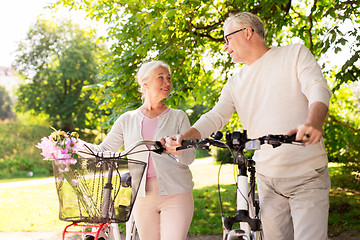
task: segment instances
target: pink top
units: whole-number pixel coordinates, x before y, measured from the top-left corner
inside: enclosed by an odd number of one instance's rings
[[[153,140],[154,135],[158,124],[158,117],[153,118],[151,119],[146,116],[140,111],[139,112],[140,114],[144,116],[142,123],[142,128],[141,133],[144,140]],[[153,163],[151,155],[149,153],[148,166],[147,175],[147,179],[154,178],[156,178],[156,174]],[[159,116],[164,114],[171,110],[168,107],[166,110],[162,112]],[[149,148],[150,150],[150,146],[146,146]]]

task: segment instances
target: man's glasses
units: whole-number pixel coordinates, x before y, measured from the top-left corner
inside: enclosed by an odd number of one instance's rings
[[[246,29],[248,27],[244,27],[246,28],[243,28],[239,30],[232,32],[224,36],[224,42],[225,40],[224,44],[227,46],[229,43],[228,36],[229,36],[242,31]],[[254,29],[251,30],[254,32]]]

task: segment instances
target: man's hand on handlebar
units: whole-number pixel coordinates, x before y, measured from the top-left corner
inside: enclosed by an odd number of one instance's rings
[[[309,112],[304,124],[299,126],[288,133],[290,135],[296,133],[296,140],[304,142],[306,145],[315,144],[319,142],[321,138],[324,134],[324,132],[322,128],[326,118],[328,111],[328,106],[321,102],[315,102],[311,104],[309,108]]]
[[[324,134],[324,131],[321,129],[315,128],[314,126],[303,124],[305,125],[301,125],[287,133],[287,135],[297,134],[296,135],[296,139],[297,141],[301,141],[305,143],[307,145],[315,144],[319,142],[321,138]]]

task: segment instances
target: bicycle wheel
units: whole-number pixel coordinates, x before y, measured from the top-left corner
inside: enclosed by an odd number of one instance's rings
[[[86,235],[84,239],[85,240],[93,240],[96,238],[92,235]],[[99,238],[97,239],[99,240],[107,240],[105,238],[101,237]]]

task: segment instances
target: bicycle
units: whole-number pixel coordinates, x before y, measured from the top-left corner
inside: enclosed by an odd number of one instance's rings
[[[59,219],[65,221],[71,221],[72,223],[66,226],[62,235],[62,239],[65,240],[66,233],[81,234],[83,240],[122,240],[118,224],[126,222],[126,240],[133,240],[137,239],[136,228],[131,214],[133,205],[135,201],[138,189],[146,167],[146,163],[128,158],[132,155],[144,151],[151,151],[161,154],[164,149],[159,141],[140,141],[135,143],[123,151],[118,153],[106,152],[94,152],[88,147],[89,152],[80,152],[90,157],[73,159],[57,159],[53,161],[53,169],[59,201]],[[150,149],[135,151],[135,149],[142,145],[154,146]]]
[[[242,132],[226,132],[226,143],[221,141],[223,135],[221,131],[211,135],[212,138],[195,139],[182,141],[182,146],[177,148],[178,150],[195,147],[196,148],[202,148],[208,150],[210,145],[221,148],[227,148],[231,154],[235,164],[237,165],[238,173],[236,185],[237,201],[236,205],[237,209],[235,216],[231,217],[225,217],[224,214],[221,198],[220,184],[218,178],[218,191],[222,218],[223,240],[258,240],[263,239],[263,235],[261,226],[260,205],[255,183],[255,161],[246,157],[244,153],[244,150],[252,151],[260,149],[262,144],[271,144],[274,148],[284,144],[292,144],[304,146],[304,143],[295,140],[295,135],[290,136],[286,135],[268,135],[254,139],[248,139],[246,129]],[[235,223],[239,223],[239,229],[233,229]]]

